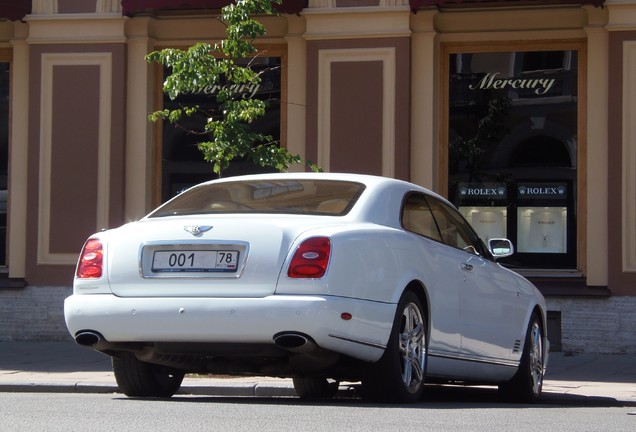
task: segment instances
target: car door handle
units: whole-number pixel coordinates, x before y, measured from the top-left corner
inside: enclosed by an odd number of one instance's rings
[[[469,272],[473,270],[473,265],[466,263],[462,263],[460,266],[460,268],[464,271]]]

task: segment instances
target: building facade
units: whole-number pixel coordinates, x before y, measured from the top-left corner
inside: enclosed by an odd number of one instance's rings
[[[262,17],[268,33],[258,43],[260,65],[270,71],[258,88],[245,89],[247,95],[274,100],[258,127],[277,137],[285,147],[329,171],[359,172],[401,178],[434,189],[455,203],[483,238],[508,236],[518,252],[505,264],[532,280],[545,294],[549,309],[549,334],[554,349],[575,352],[636,352],[636,0],[486,0],[283,0],[279,16]],[[190,136],[172,126],[149,123],[148,113],[176,102],[162,95],[163,69],[144,60],[147,53],[165,47],[185,48],[199,41],[218,42],[225,34],[217,13],[228,0],[0,0],[0,261],[0,340],[66,339],[62,302],[70,292],[77,254],[88,234],[139,218],[186,186],[212,177],[211,166],[203,161]],[[200,104],[214,104],[214,89],[204,89],[185,98]],[[258,170],[238,160],[226,176]]]

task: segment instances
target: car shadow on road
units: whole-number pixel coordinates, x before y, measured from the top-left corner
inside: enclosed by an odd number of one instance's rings
[[[176,395],[166,401],[177,403],[230,403],[235,404],[292,405],[339,406],[362,407],[411,408],[415,409],[420,408],[466,408],[473,409],[477,408],[492,409],[546,408],[613,407],[636,407],[636,403],[621,401],[612,398],[544,392],[543,396],[537,403],[531,404],[516,403],[502,399],[497,389],[493,387],[473,387],[430,385],[426,389],[422,398],[419,402],[412,404],[395,404],[370,402],[363,399],[357,386],[341,388],[336,397],[332,399],[316,399],[310,400],[287,396],[283,397],[243,396],[222,396]]]
[[[523,404],[508,400],[502,397],[497,388],[493,387],[440,386],[428,386],[421,400],[426,403],[464,403],[471,404],[478,403],[484,405],[491,405],[498,408],[508,406],[517,408],[521,406],[534,407],[552,407],[556,406],[565,407],[613,407],[636,406],[636,405],[629,402],[620,401],[616,399],[608,397],[578,395],[561,393],[543,392],[541,399],[537,403],[529,404]]]

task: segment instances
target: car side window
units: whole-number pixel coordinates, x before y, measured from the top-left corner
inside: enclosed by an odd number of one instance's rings
[[[424,194],[411,193],[405,200],[402,210],[402,224],[405,230],[430,238],[437,241],[442,242],[442,238]]]
[[[478,237],[465,220],[457,211],[445,203],[433,197],[428,196],[426,198],[441,234],[443,242],[448,245],[475,254],[480,254],[483,252],[481,243]]]

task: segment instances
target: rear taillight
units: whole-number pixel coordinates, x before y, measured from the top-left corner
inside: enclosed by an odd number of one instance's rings
[[[298,247],[291,261],[288,272],[289,278],[319,278],[323,277],[327,269],[328,264],[331,251],[331,243],[328,237],[314,237],[306,240]]]
[[[98,239],[90,239],[85,243],[80,256],[76,277],[82,279],[88,279],[101,278],[103,271],[103,245]]]

